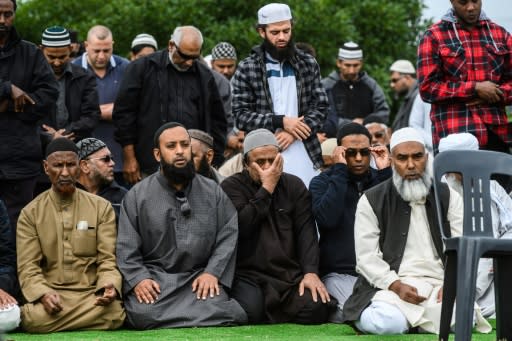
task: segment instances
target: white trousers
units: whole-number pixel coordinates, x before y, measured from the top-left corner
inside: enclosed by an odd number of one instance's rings
[[[370,305],[362,313],[359,320],[355,322],[355,326],[361,331],[368,334],[384,335],[393,334],[403,334],[408,332],[410,326],[404,314],[394,305],[380,301],[372,301]]]
[[[5,308],[0,309],[0,333],[9,331],[13,330],[19,326],[20,322],[20,308],[16,305],[11,305]]]

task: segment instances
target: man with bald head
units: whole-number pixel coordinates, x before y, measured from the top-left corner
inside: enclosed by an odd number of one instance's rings
[[[392,136],[390,144],[391,154],[392,177],[367,191],[361,197],[357,205],[354,229],[355,252],[357,261],[356,270],[359,274],[352,294],[345,303],[343,312],[345,321],[353,322],[358,329],[365,333],[374,334],[406,334],[410,328],[416,328],[421,332],[438,333],[440,317],[444,271],[444,256],[440,228],[438,224],[431,172],[427,164],[429,155],[425,148],[425,143],[420,132],[413,128],[408,127],[397,130]],[[444,186],[440,192],[444,234],[456,236],[462,233],[463,199],[455,192]],[[487,332],[491,330],[489,325],[483,318],[478,309],[476,315],[477,330]]]
[[[157,171],[158,163],[152,156],[151,138],[162,123],[173,121],[181,123],[188,129],[199,129],[211,135],[214,141],[214,152],[213,166],[219,166],[222,162],[227,130],[226,113],[212,71],[205,65],[197,61],[201,55],[203,40],[201,32],[193,26],[182,26],[175,29],[168,44],[168,48],[132,62],[128,67],[115,104],[113,119],[117,128],[116,139],[123,146],[124,176],[129,183],[136,183],[143,177]]]
[[[67,330],[84,329],[114,329],[121,326],[125,317],[124,309],[119,299],[121,291],[121,275],[117,269],[115,258],[116,227],[114,210],[108,201],[100,197],[76,188],[76,182],[80,171],[77,146],[70,140],[62,137],[54,140],[47,146],[44,169],[52,184],[51,188],[38,196],[21,211],[17,229],[17,248],[18,274],[21,288],[26,304],[21,308],[22,326],[26,331],[33,333],[44,333]]]
[[[129,61],[123,57],[113,54],[114,43],[112,31],[107,27],[102,25],[97,25],[88,30],[87,39],[84,43],[86,52],[80,57],[79,57],[72,62],[90,71],[95,75],[101,115],[99,123],[93,131],[92,136],[105,142],[111,151],[114,157],[117,161],[114,169],[115,175],[117,180],[122,180],[122,147],[114,140],[114,126],[112,122],[112,116],[114,101],[118,94],[119,88]]]

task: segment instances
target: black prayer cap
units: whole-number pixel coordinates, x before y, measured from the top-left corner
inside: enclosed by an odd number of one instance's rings
[[[74,142],[68,139],[69,138],[60,137],[62,138],[57,138],[52,141],[47,145],[45,155],[45,159],[47,159],[49,155],[50,155],[55,152],[64,151],[70,151],[76,153],[78,157],[78,149]]]
[[[181,127],[187,130],[181,123],[175,122],[168,122],[164,124],[155,132],[153,140],[154,144],[154,148],[158,148],[159,146],[159,138],[160,136],[165,130],[177,127]]]
[[[362,125],[358,123],[352,122],[347,123],[342,126],[341,126],[337,133],[337,143],[339,147],[341,144],[341,140],[346,136],[351,135],[355,135],[359,134],[367,136],[370,141],[371,141],[371,136],[367,128],[366,128]]]

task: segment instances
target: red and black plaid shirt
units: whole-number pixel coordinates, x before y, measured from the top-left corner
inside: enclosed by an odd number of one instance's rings
[[[456,20],[452,13],[445,16],[442,21],[430,27],[421,40],[418,52],[418,76],[421,96],[427,102],[432,103],[430,116],[432,121],[434,150],[436,151],[440,139],[452,133],[471,132],[478,138],[481,147],[486,147],[488,140],[487,128],[491,130],[507,143],[512,142],[512,128],[508,124],[504,105],[512,104],[512,37],[506,30],[492,22],[482,14],[478,23],[470,29],[463,28]],[[475,84],[483,81],[491,81],[499,85],[504,94],[505,103],[476,105],[466,105],[471,101],[476,99]]]

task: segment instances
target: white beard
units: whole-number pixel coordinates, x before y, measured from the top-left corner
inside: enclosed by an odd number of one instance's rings
[[[393,167],[393,183],[397,191],[404,201],[409,202],[423,202],[429,193],[432,182],[432,176],[430,170],[426,167],[423,174],[421,178],[414,180],[404,180]]]

